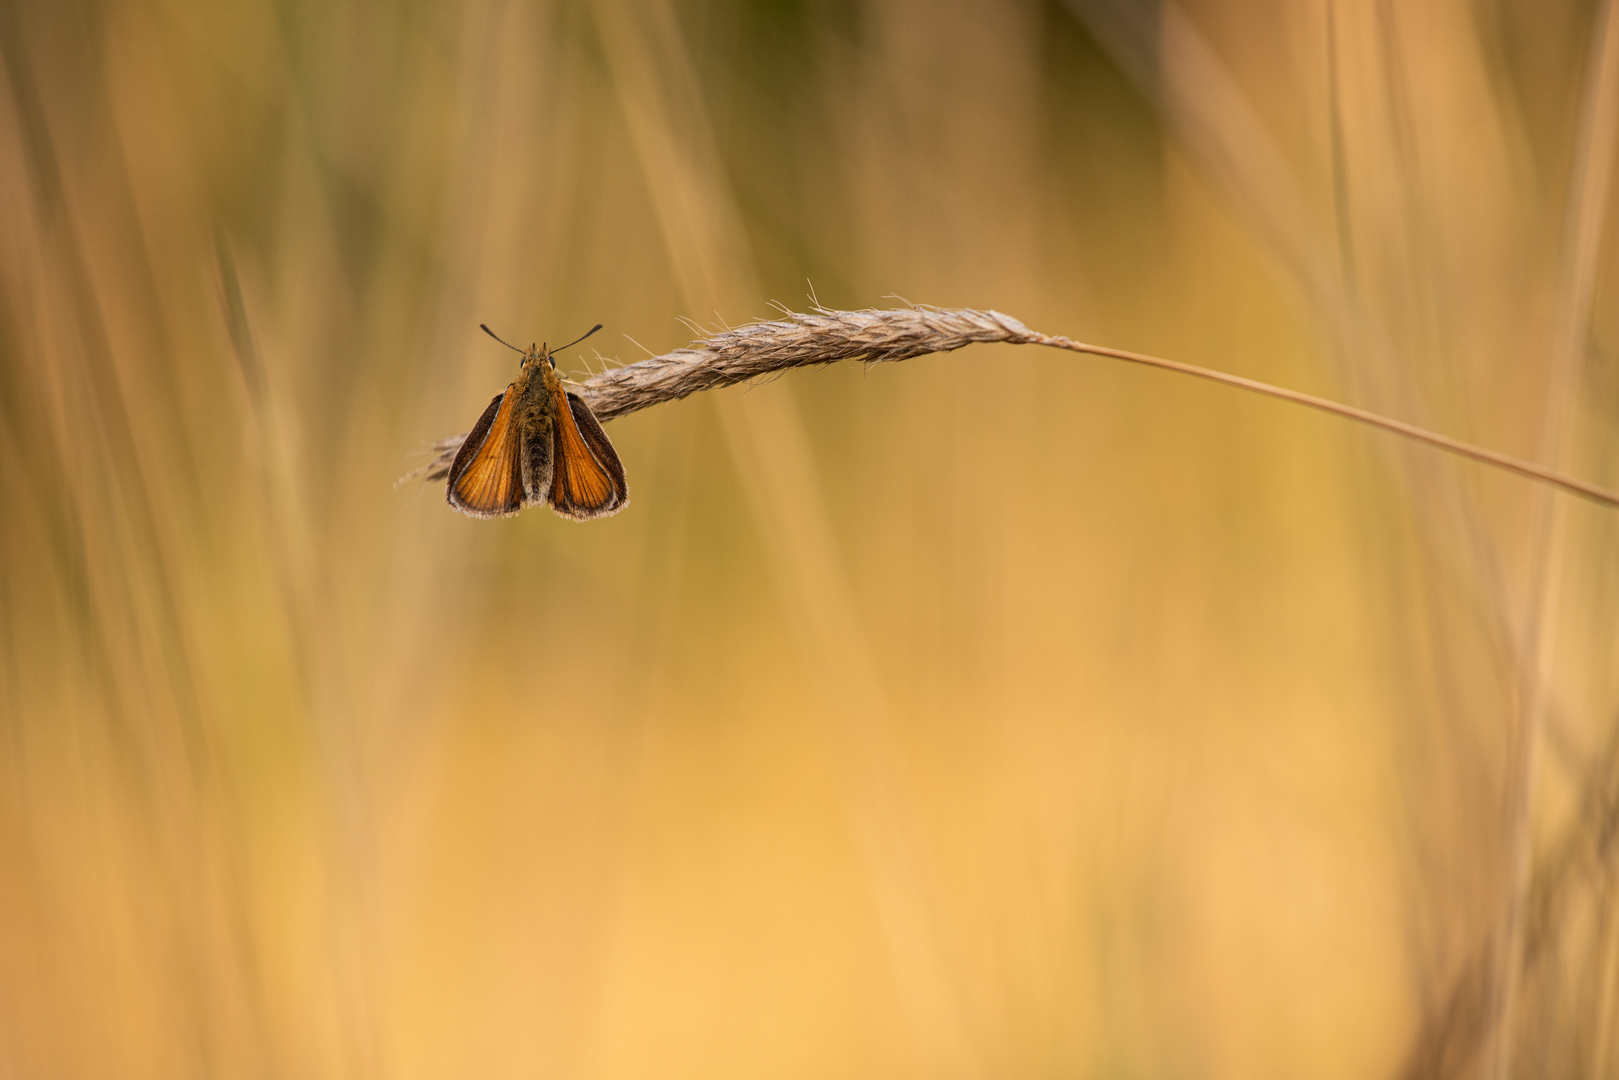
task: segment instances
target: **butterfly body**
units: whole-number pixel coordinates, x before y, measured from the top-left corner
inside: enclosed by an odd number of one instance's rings
[[[517,379],[495,397],[465,439],[447,474],[446,499],[453,508],[474,517],[506,517],[545,502],[561,515],[578,521],[611,515],[627,505],[628,495],[622,464],[602,428],[582,399],[567,391],[557,373],[549,350],[542,345],[526,351]]]

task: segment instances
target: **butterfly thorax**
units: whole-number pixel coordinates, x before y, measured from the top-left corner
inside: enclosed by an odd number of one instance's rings
[[[518,377],[512,386],[516,393],[520,429],[528,438],[550,438],[551,427],[556,415],[556,402],[562,395],[561,382],[543,350],[531,350],[524,360]]]

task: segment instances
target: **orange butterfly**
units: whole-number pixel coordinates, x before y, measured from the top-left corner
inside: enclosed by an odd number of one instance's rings
[[[525,351],[518,378],[493,400],[466,437],[447,473],[447,500],[452,507],[474,517],[506,517],[543,501],[564,517],[580,521],[612,515],[628,504],[628,494],[622,463],[601,426],[582,399],[563,387],[549,348],[543,344]],[[602,328],[597,325],[579,341]],[[484,325],[484,331],[501,340]]]

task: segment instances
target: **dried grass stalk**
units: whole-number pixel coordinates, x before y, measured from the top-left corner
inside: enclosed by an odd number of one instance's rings
[[[893,362],[981,343],[1036,344],[1136,363],[1194,376],[1333,414],[1545,483],[1606,506],[1619,508],[1619,494],[1530,463],[1361,409],[1249,379],[1149,355],[1091,345],[1033,331],[1016,318],[994,311],[916,306],[902,309],[843,311],[817,307],[808,313],[788,312],[781,319],[751,323],[712,335],[686,348],[602,372],[572,386],[602,422],[696,393],[798,368],[850,360],[868,363]],[[433,444],[434,460],[409,476],[425,473],[429,482],[445,477],[465,434],[447,437]]]

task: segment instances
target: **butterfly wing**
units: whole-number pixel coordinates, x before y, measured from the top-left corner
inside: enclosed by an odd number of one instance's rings
[[[601,426],[580,397],[559,389],[555,392],[558,399],[557,418],[553,426],[553,478],[548,498],[554,510],[565,517],[582,520],[611,515],[627,505],[628,495],[622,464]]]
[[[628,504],[628,490],[623,465],[608,437],[597,419],[583,400],[573,393],[567,393],[567,400],[572,418],[595,459],[611,476],[618,498],[617,509],[621,509]]]
[[[517,393],[510,386],[506,392],[494,398],[461,446],[447,474],[447,500],[453,508],[474,517],[499,517],[518,513],[524,504],[519,430],[514,418]]]

